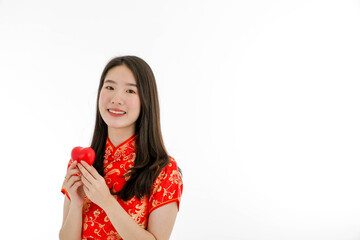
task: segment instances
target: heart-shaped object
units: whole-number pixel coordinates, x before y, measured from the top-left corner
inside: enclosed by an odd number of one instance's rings
[[[83,147],[78,146],[72,149],[71,156],[72,160],[79,162],[82,160],[86,162],[90,165],[92,165],[95,159],[95,151],[90,147],[83,148]]]

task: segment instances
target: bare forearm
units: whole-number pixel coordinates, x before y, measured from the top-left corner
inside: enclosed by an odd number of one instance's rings
[[[80,208],[76,206],[70,204],[70,206],[68,214],[59,234],[59,239],[62,240],[81,240],[82,230],[82,208]]]
[[[114,227],[121,237],[125,240],[139,240],[137,239],[146,240],[157,240],[151,233],[144,229],[135,222],[126,212],[117,201],[117,200],[111,196],[103,208],[110,220]]]

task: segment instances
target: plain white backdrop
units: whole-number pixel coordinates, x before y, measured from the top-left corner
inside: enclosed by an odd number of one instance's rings
[[[137,55],[149,63],[155,73],[160,98],[161,120],[163,135],[168,152],[175,158],[183,171],[184,191],[180,209],[171,239],[310,240],[360,240],[360,123],[360,0],[323,0],[173,1],[32,1],[0,0],[0,33],[1,175],[1,239],[57,240],[62,218],[63,196],[60,191],[71,150],[75,146],[89,146],[95,121],[96,96],[101,72],[110,58],[121,55]]]

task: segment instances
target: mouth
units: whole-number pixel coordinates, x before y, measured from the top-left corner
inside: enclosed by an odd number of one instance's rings
[[[121,110],[117,110],[107,109],[107,111],[111,114],[109,115],[116,116],[122,116],[126,114],[126,112]]]
[[[124,114],[127,112],[121,111],[116,111],[108,109],[108,111],[116,114]]]

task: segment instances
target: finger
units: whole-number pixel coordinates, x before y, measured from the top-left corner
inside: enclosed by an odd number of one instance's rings
[[[81,178],[82,183],[88,188],[90,188],[92,184],[91,185],[91,181],[90,183],[83,175]]]
[[[80,181],[78,181],[74,183],[72,187],[72,189],[73,187],[75,191],[76,190],[81,186],[84,184]]]
[[[78,167],[81,172],[82,176],[86,178],[87,181],[88,179],[88,182],[93,183],[95,180],[95,178],[90,174],[86,168],[85,168],[80,164],[78,164]]]
[[[64,182],[68,182],[72,176],[80,176],[81,174],[81,173],[77,168],[76,170],[74,169],[72,170],[67,172],[67,174],[66,174]]]
[[[70,166],[68,167],[66,177],[68,180],[69,178],[72,174],[69,174],[69,172],[73,173],[72,172],[77,170],[76,165],[77,165],[77,161],[73,161],[75,162],[72,162]]]
[[[69,188],[65,188],[65,189],[70,196],[70,199],[72,195],[75,194],[76,194],[77,190],[78,192],[79,187],[83,185],[81,181],[77,181]]]
[[[74,184],[75,182],[80,181],[81,181],[81,180],[80,176],[71,176],[71,177],[67,183],[66,185],[68,189],[69,188],[70,189]]]
[[[79,174],[82,173],[78,170],[80,169],[70,169],[72,170],[68,170],[66,176],[67,180],[68,179],[73,175]]]
[[[99,179],[99,175],[100,176],[94,167],[89,165],[87,162],[83,161],[80,162],[83,167],[95,178],[93,179]]]
[[[85,194],[87,195],[85,196],[89,196],[89,188],[85,185],[83,185],[83,189]]]
[[[72,162],[68,169],[72,169],[76,168],[77,163],[76,159],[74,162]]]

